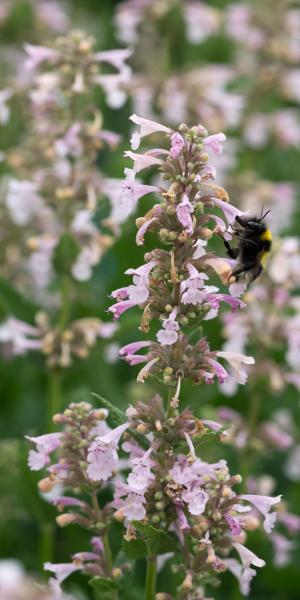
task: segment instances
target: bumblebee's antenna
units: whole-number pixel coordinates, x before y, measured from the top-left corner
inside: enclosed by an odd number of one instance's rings
[[[264,219],[271,211],[271,209],[269,209],[264,215],[260,217],[261,220],[265,220]]]

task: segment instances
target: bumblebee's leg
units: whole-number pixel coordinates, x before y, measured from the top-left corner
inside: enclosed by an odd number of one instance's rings
[[[224,242],[224,244],[227,250],[227,252],[230,258],[235,259],[237,258],[239,251],[239,249],[237,248],[232,248],[227,240],[223,240]]]
[[[251,278],[250,283],[251,283],[256,280],[263,270],[263,266],[261,265],[259,265],[255,272],[253,274]]]

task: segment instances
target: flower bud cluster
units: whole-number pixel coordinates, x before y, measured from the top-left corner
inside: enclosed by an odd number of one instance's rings
[[[51,323],[47,314],[41,311],[36,314],[36,324],[33,326],[14,318],[9,318],[0,325],[0,340],[3,356],[10,357],[25,354],[32,351],[39,351],[45,356],[48,366],[52,368],[58,367],[63,368],[69,367],[75,359],[83,360],[87,358],[99,338],[108,338],[112,336],[116,328],[115,324],[105,323],[96,318],[83,318],[72,321],[69,325],[62,328]]]
[[[107,411],[103,409],[94,409],[88,402],[73,403],[62,413],[54,415],[53,422],[62,427],[62,431],[36,437],[26,436],[36,447],[29,452],[29,466],[34,472],[47,467],[48,475],[40,480],[38,486],[41,493],[46,494],[51,492],[50,501],[59,511],[56,521],[61,528],[76,523],[91,533],[91,541],[92,551],[80,552],[73,555],[72,563],[60,564],[45,563],[44,567],[56,575],[49,583],[60,591],[60,585],[67,576],[78,570],[90,576],[113,577],[110,553],[107,549],[107,531],[111,523],[114,510],[110,502],[99,508],[98,495],[104,486],[111,484],[113,476],[118,467],[118,457],[117,450],[120,437],[127,427],[127,423],[111,431],[106,422]],[[51,458],[52,452],[58,452],[59,457],[57,462]]]

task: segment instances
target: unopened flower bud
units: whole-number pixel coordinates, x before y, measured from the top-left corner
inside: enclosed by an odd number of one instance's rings
[[[123,522],[124,518],[124,513],[122,509],[120,509],[116,511],[113,516],[116,521],[119,522]]]
[[[116,579],[120,578],[122,575],[122,571],[121,569],[116,567],[112,571],[113,578]]]
[[[55,478],[49,477],[45,477],[47,478],[44,478],[38,482],[38,487],[41,493],[47,493],[51,491],[56,484],[56,482]]]
[[[259,527],[260,523],[258,518],[252,515],[244,517],[243,522],[243,527],[248,531],[253,531],[257,529]]]
[[[206,240],[210,240],[212,238],[213,234],[212,230],[208,228],[203,228],[201,231],[201,236]]]
[[[65,527],[72,523],[72,522],[76,521],[76,515],[72,513],[64,513],[62,514],[57,516],[56,519],[56,523],[61,527]]]

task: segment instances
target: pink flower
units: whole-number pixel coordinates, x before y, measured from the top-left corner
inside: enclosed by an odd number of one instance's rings
[[[27,350],[39,350],[42,345],[41,341],[39,338],[40,334],[38,328],[35,327],[13,317],[10,317],[0,327],[0,343],[11,344],[13,354],[18,355],[25,354]]]
[[[207,245],[207,241],[199,238],[193,246],[194,249],[195,247],[195,250],[192,258],[195,260],[199,259],[200,258],[206,254],[205,247]]]
[[[190,514],[197,516],[202,514],[205,510],[206,504],[209,498],[205,491],[204,491],[196,487],[182,493],[182,498],[187,504]]]
[[[55,50],[47,47],[36,45],[28,44],[28,43],[24,45],[26,53],[27,51],[28,57],[26,61],[25,60],[24,68],[29,71],[33,71],[43,62],[47,60],[54,61],[59,57],[59,53]]]
[[[254,358],[250,356],[246,356],[235,352],[226,352],[220,351],[215,354],[224,359],[229,363],[232,368],[234,373],[234,377],[237,379],[238,383],[243,385],[246,383],[248,376],[246,371],[242,367],[243,364],[247,365],[251,365],[255,363]]]
[[[87,470],[88,475],[92,480],[99,481],[106,481],[113,473],[116,470],[118,462],[118,457],[117,450],[120,438],[129,425],[129,423],[125,423],[112,430],[104,436],[98,436],[89,448],[87,460],[89,464]]]
[[[227,513],[224,515],[230,530],[233,537],[238,536],[241,534],[242,530],[239,520],[231,515]]]
[[[129,521],[135,520],[140,521],[138,520],[143,520],[146,515],[146,511],[144,506],[145,500],[144,495],[138,494],[131,492],[127,496],[123,506],[122,505],[122,510],[123,514],[127,517]]]
[[[156,165],[162,165],[162,159],[157,157],[165,151],[161,150],[151,150],[143,154],[138,154],[131,151],[125,151],[124,155],[129,158],[133,160],[134,162],[133,170],[137,173],[146,168]]]
[[[85,507],[86,505],[84,502],[78,499],[73,497],[63,496],[56,496],[55,498],[51,499],[51,504],[55,504],[54,505],[59,507],[60,506],[66,507],[71,506]]]
[[[236,542],[233,546],[239,554],[242,562],[242,566],[240,566],[238,562],[233,559],[224,560],[228,567],[239,580],[240,582],[240,587],[241,591],[244,595],[248,595],[250,590],[250,583],[252,579],[256,574],[256,570],[251,569],[251,565],[261,568],[261,567],[265,566],[265,561],[256,556],[254,553],[241,544]]]
[[[176,207],[176,211],[177,217],[179,221],[187,231],[191,236],[193,232],[193,224],[192,220],[191,215],[194,211],[194,209],[186,194],[184,194],[182,200]]]
[[[141,139],[142,138],[156,132],[163,132],[167,134],[171,134],[171,129],[165,126],[153,121],[139,117],[134,114],[130,116],[130,120],[141,128],[139,133],[135,132],[132,136],[131,141],[131,146],[133,150],[138,149]]]
[[[218,155],[222,153],[223,149],[222,144],[226,139],[226,137],[224,133],[221,132],[216,134],[208,136],[204,140],[204,145],[205,147],[210,149],[216,155]]]
[[[116,49],[99,52],[94,54],[93,57],[94,60],[102,62],[106,62],[110,64],[120,71],[122,71],[129,68],[124,62],[132,55],[132,50],[128,48],[123,49]]]
[[[292,551],[298,547],[295,542],[290,540],[283,535],[277,532],[273,532],[270,537],[274,550],[274,564],[278,567],[283,567],[291,562],[291,555],[290,557]]]
[[[111,312],[116,320],[127,310],[137,305],[137,303],[133,301],[128,300],[124,300],[113,305],[108,308],[108,311]]]
[[[140,494],[144,494],[155,478],[150,468],[151,464],[150,456],[152,452],[151,446],[150,448],[142,457],[133,459],[133,467],[132,471],[127,478],[127,482],[131,492],[134,492]]]
[[[214,374],[217,376],[218,380],[220,383],[224,383],[228,380],[229,376],[229,374],[228,373],[220,363],[214,359],[213,360],[212,358],[208,360],[209,364],[213,367]]]
[[[235,222],[236,216],[242,216],[247,214],[227,202],[224,201],[220,199],[214,197],[213,199],[214,205],[219,207],[222,210],[225,217],[229,226],[230,225]]]
[[[258,495],[249,495],[241,495],[239,499],[249,502],[254,505],[256,509],[260,511],[265,517],[264,522],[264,528],[267,533],[271,533],[272,530],[276,521],[276,512],[270,513],[273,506],[281,501],[281,495],[274,497]]]
[[[44,569],[51,572],[55,574],[55,578],[50,578],[49,583],[50,588],[54,595],[54,598],[58,600],[62,597],[62,593],[60,585],[64,580],[74,572],[79,570],[82,568],[80,564],[70,563],[66,563],[54,564],[47,561],[44,565]]]
[[[158,191],[161,189],[156,186],[142,184],[135,181],[126,179],[122,184],[122,193],[121,202],[123,202],[130,205],[130,211],[135,208],[137,201],[144,196],[150,193],[160,192]]]
[[[173,345],[178,339],[178,332],[180,327],[176,320],[177,310],[178,309],[174,309],[171,313],[168,319],[164,320],[162,326],[163,328],[158,331],[156,335],[158,341],[162,346],[169,345]]]
[[[177,132],[175,132],[171,137],[171,143],[170,156],[174,159],[178,158],[185,145],[185,142],[182,136]]]
[[[148,359],[147,353],[146,355],[136,355],[135,353],[142,348],[147,347],[151,345],[151,341],[141,341],[139,342],[134,342],[126,345],[119,350],[119,355],[126,360],[129,364],[133,366],[142,362],[146,362]]]
[[[36,451],[32,450],[29,452],[29,456],[28,463],[31,470],[38,470],[42,469],[45,465],[50,463],[49,454],[55,450],[60,447],[62,434],[60,433],[52,433],[36,437],[26,436],[25,437],[36,445]]]

